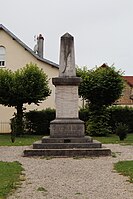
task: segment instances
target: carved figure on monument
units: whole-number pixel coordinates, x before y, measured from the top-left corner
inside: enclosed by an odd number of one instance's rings
[[[60,64],[59,71],[59,76],[62,77],[72,77],[76,76],[75,62],[74,47],[74,38],[68,33],[64,34],[61,38],[60,51],[60,57],[59,66]]]

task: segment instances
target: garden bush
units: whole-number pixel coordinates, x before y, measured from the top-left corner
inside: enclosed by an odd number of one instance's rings
[[[133,108],[131,107],[124,106],[126,107],[118,106],[112,106],[108,108],[109,113],[110,117],[109,124],[111,126],[113,134],[114,133],[115,133],[118,123],[122,123],[127,125],[128,127],[128,133],[132,133],[133,131]]]
[[[79,119],[85,121],[83,122],[87,122],[90,117],[90,112],[88,108],[83,108],[85,109],[80,109],[79,112]]]
[[[118,123],[117,127],[116,128],[116,135],[118,135],[120,139],[120,140],[124,140],[127,136],[128,130],[128,126],[127,125],[122,123]]]
[[[89,109],[88,108],[84,109],[81,109],[79,112],[79,118],[85,122],[86,129],[87,135],[88,133],[92,135],[98,134],[96,133],[97,131],[99,135],[108,135],[106,134],[111,133],[115,134],[117,128],[120,123],[127,125],[128,129],[128,133],[132,133],[133,131],[133,108],[125,106],[126,107],[113,105],[113,106],[108,107],[105,112],[102,112],[102,114],[95,114],[95,117],[91,116],[91,113]]]
[[[111,131],[111,127],[109,125],[109,114],[105,107],[101,107],[103,108],[100,108],[96,110],[90,111],[90,116],[86,124],[86,133],[90,135],[97,136],[107,136]]]
[[[107,135],[110,133],[116,133],[116,127],[117,129],[119,122],[128,126],[128,133],[132,133],[133,131],[133,108],[118,106],[111,106],[101,113],[95,114],[95,116],[92,115],[91,112],[88,107],[85,109],[80,109],[79,112],[79,118],[85,122],[86,132],[86,134],[95,135],[101,135],[99,136]],[[49,135],[50,131],[49,126],[50,128],[50,121],[54,120],[55,118],[55,109],[53,109],[47,108],[47,109],[39,111],[36,110],[25,113],[24,121],[24,125],[25,131],[26,133],[42,135]]]
[[[44,135],[49,135],[50,131],[49,126],[50,128],[50,121],[54,120],[55,118],[55,110],[53,109],[47,108],[47,109],[39,111],[35,110],[34,111],[30,111],[25,114],[26,132],[33,134]]]

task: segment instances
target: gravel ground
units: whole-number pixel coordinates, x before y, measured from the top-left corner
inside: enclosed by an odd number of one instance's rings
[[[133,199],[133,185],[127,181],[128,178],[118,174],[113,169],[113,164],[121,160],[133,160],[133,146],[122,146],[114,144],[110,144],[106,145],[103,145],[109,148],[116,153],[116,157],[83,158],[55,158],[49,159],[37,157],[35,158],[22,157],[22,151],[28,147],[0,147],[0,161],[18,161],[23,165],[26,180],[22,182],[21,187],[16,190],[8,199],[66,199]],[[38,187],[40,190],[39,192]]]

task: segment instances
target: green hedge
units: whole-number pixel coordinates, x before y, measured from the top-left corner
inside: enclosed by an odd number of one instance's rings
[[[50,121],[54,120],[55,118],[55,109],[53,109],[47,108],[47,109],[39,111],[35,110],[25,113],[25,132],[32,134],[49,135],[50,131],[49,126],[50,128]],[[89,115],[89,111],[86,109],[81,109],[79,112],[79,118],[84,121],[87,122]]]
[[[47,109],[40,111],[35,111],[37,110],[27,112],[25,115],[25,124],[26,132],[33,134],[44,135],[49,135],[50,131],[49,126],[50,128],[50,121],[54,120],[55,118],[55,110],[53,109],[47,108]]]
[[[87,122],[89,117],[90,117],[90,113],[88,109],[80,109],[79,114],[79,119],[85,121],[83,122]]]
[[[114,133],[115,133],[116,128],[119,123],[122,123],[127,125],[128,127],[128,133],[133,133],[133,108],[125,106],[126,107],[118,106],[113,106],[109,108],[108,109],[110,116],[109,125],[111,126],[113,134]]]
[[[37,110],[27,112],[25,115],[25,131],[29,133],[31,133],[43,135],[49,135],[50,131],[49,126],[50,128],[50,121],[54,120],[55,118],[55,110],[50,108],[40,111],[35,111]],[[128,133],[129,133],[133,132],[133,108],[117,106],[112,106],[107,109],[107,110],[109,117],[108,124],[110,128],[111,126],[111,132],[114,133],[116,132],[116,127],[117,129],[118,124],[123,123],[121,124],[126,124],[128,127]],[[87,128],[87,121],[88,121],[90,117],[90,113],[88,109],[81,109],[79,112],[79,118],[84,121],[86,125],[86,130]]]
[[[112,106],[108,108],[107,109],[108,115],[109,113],[109,117],[108,124],[110,128],[111,126],[111,131],[112,133],[116,133],[116,129],[117,127],[120,123],[125,124],[128,126],[128,133],[133,133],[133,108],[131,107],[129,107],[125,106],[125,107],[113,105],[114,106]],[[84,120],[85,122],[86,124],[87,122],[90,118],[90,113],[88,109],[83,109],[85,110],[80,110],[80,119]],[[87,128],[87,123],[86,126]]]

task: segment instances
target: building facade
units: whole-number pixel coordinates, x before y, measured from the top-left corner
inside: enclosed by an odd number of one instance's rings
[[[41,34],[39,35],[37,39],[37,43],[33,51],[32,49],[31,49],[18,38],[11,32],[5,27],[1,24],[0,25],[0,68],[4,68],[13,70],[14,71],[25,66],[27,64],[31,63],[38,64],[36,65],[44,70],[44,72],[48,75],[50,88],[52,91],[51,96],[50,96],[38,106],[33,104],[29,105],[25,105],[26,109],[27,110],[31,110],[36,109],[40,110],[44,109],[48,107],[53,108],[55,108],[54,97],[55,88],[54,87],[52,83],[52,77],[57,77],[59,72],[58,65],[44,58],[43,57],[43,43],[44,39]],[[7,107],[0,105],[0,133],[5,132],[10,132],[10,128],[9,124],[10,120],[13,116],[15,109],[10,107]]]
[[[122,95],[119,100],[117,100],[116,104],[118,105],[129,106],[133,106],[133,76],[123,76],[124,81],[125,83],[125,87],[124,87]]]

